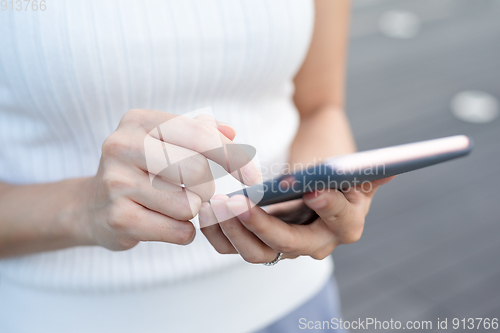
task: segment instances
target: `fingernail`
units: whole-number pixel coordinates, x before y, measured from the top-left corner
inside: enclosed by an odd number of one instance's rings
[[[193,233],[193,234],[190,240],[186,243],[183,245],[188,245],[192,243],[194,240],[196,236],[196,229]]]
[[[308,199],[307,197],[304,197],[304,199],[309,207],[313,209],[320,209],[326,206],[327,204],[327,202],[325,198],[320,194],[318,194],[318,196]]]
[[[225,201],[221,200],[214,199],[210,199],[210,204],[215,215],[218,221],[221,222],[225,221],[233,217],[228,208]]]
[[[250,217],[250,213],[248,203],[246,199],[244,198],[234,197],[227,201],[226,204],[230,211],[236,215],[241,221],[245,221],[249,219]]]
[[[262,180],[262,175],[253,162],[249,162],[249,163],[242,167],[241,170],[244,179],[244,183],[247,185],[254,185],[260,183]]]
[[[235,127],[233,127],[228,124],[227,123],[218,121],[217,124],[218,126],[222,126],[227,127],[233,130],[236,135],[236,130],[233,128]]]

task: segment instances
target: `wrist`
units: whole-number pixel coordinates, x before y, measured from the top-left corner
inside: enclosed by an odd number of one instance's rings
[[[91,224],[93,220],[90,202],[95,194],[94,177],[82,178],[72,179],[65,181],[68,189],[67,197],[68,199],[65,205],[56,218],[65,231],[66,235],[65,237],[70,241],[73,246],[80,246],[97,245],[93,238],[91,230]]]

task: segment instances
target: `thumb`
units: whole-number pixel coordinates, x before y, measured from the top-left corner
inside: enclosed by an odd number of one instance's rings
[[[217,122],[217,127],[220,132],[230,140],[234,140],[236,133],[235,129],[226,123],[222,122]]]

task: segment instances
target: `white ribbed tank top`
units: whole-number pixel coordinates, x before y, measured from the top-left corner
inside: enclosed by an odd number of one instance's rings
[[[312,33],[314,13],[313,2],[304,0],[219,0],[147,1],[49,0],[44,12],[8,10],[0,13],[0,181],[21,184],[50,182],[74,177],[91,176],[97,171],[103,140],[115,130],[122,115],[131,108],[146,108],[181,114],[210,105],[217,119],[233,125],[237,132],[237,141],[256,146],[263,168],[274,162],[286,162],[286,153],[297,128],[298,116],[291,99],[293,92],[292,80],[306,54]],[[0,300],[2,288],[11,283],[27,290],[62,291],[67,295],[78,292],[101,294],[129,292],[183,285],[188,290],[206,278],[227,271],[226,278],[241,269],[249,279],[242,282],[251,294],[259,293],[252,286],[252,275],[262,270],[246,263],[237,256],[219,255],[199,232],[195,241],[187,247],[161,243],[141,243],[130,251],[114,252],[98,247],[78,247],[0,260]],[[308,297],[324,282],[331,270],[330,261],[319,262],[304,258],[284,265],[264,274],[268,282],[274,280],[285,291],[300,285],[292,275],[300,276],[300,283],[309,280],[312,285],[289,294],[282,302],[272,303],[276,308],[268,320]],[[245,329],[265,324],[257,318]],[[281,278],[286,270],[287,282]]]

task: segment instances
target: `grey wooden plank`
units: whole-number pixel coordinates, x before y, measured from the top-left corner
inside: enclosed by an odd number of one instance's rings
[[[458,192],[443,198],[404,212],[399,216],[391,218],[389,224],[368,226],[360,242],[339,248],[334,253],[338,266],[348,262],[356,261],[357,265],[348,272],[343,272],[340,268],[338,274],[352,275],[347,284],[354,283],[374,270],[386,269],[395,263],[408,260],[412,256],[428,253],[453,244],[464,238],[474,240],[474,234],[480,239],[485,232],[483,228],[493,225],[492,229],[500,231],[500,226],[495,223],[494,216],[489,218],[492,212],[490,208],[496,201],[495,197],[481,196],[484,192],[479,188],[474,188],[466,193],[469,197],[465,196]],[[456,202],[464,198],[470,200],[469,204],[456,207]],[[477,203],[476,210],[471,203],[474,199]],[[344,260],[339,249],[346,253]],[[447,260],[453,259],[453,251]],[[456,256],[462,253],[458,248]],[[485,235],[492,237],[491,231]],[[500,208],[495,210],[500,215]]]
[[[473,315],[480,317],[483,315],[493,315],[500,320],[500,312],[494,312],[499,309],[499,305],[496,303],[496,308],[482,309],[486,312],[480,313],[478,311],[484,303],[490,306],[494,303],[498,302],[498,290],[500,286],[500,271],[498,268],[496,274],[492,274],[481,279],[474,280],[476,283],[468,287],[448,298],[444,299],[441,303],[451,312],[458,316],[465,314],[469,317]]]
[[[340,279],[342,295],[355,295],[355,307],[369,307],[380,302],[379,300],[385,298],[387,293],[391,293],[397,290],[408,288],[417,291],[428,299],[429,304],[437,303],[442,299],[449,297],[461,289],[474,284],[479,280],[496,273],[500,266],[494,262],[498,260],[494,254],[484,258],[487,249],[495,248],[488,244],[482,248],[474,242],[463,243],[469,240],[464,236],[457,244],[463,244],[460,252],[445,243],[440,244],[443,248],[440,250],[430,249],[426,255],[418,255],[402,260],[395,264],[379,261],[378,269],[366,270],[366,272],[357,272],[361,278],[345,283],[345,277]],[[368,283],[374,290],[363,291],[365,295],[360,294],[360,287]],[[499,290],[489,292],[496,297],[499,297]],[[346,306],[351,306],[351,296],[348,296]],[[486,259],[492,265],[484,265],[481,259]],[[361,268],[369,267],[361,261]],[[342,269],[337,269],[337,278]],[[496,249],[500,248],[497,243]],[[453,276],[454,273],[461,274]],[[463,274],[469,272],[473,274]],[[360,264],[357,260],[356,264]]]
[[[412,288],[420,291],[435,302],[441,302],[447,304],[456,304],[452,299],[465,291],[471,290],[475,290],[479,287],[487,290],[488,297],[483,297],[481,301],[477,300],[469,299],[468,306],[468,310],[481,306],[484,302],[488,302],[490,297],[498,299],[500,295],[500,280],[497,279],[496,288],[491,289],[485,288],[484,281],[488,281],[493,277],[497,277],[500,272],[500,266],[498,263],[497,255],[500,248],[500,242],[496,242],[488,245],[482,249],[467,254],[458,260],[448,262],[442,259],[440,253],[436,253],[437,258],[432,265],[438,266],[438,269],[425,270],[429,263],[419,264],[414,262],[406,265],[397,271],[392,269],[398,277],[407,281]],[[418,272],[421,274],[413,274],[411,268],[419,268],[424,272]],[[490,266],[484,263],[491,262]]]
[[[454,119],[449,110],[449,101],[456,92],[469,89],[483,90],[500,97],[499,76],[500,45],[497,41],[500,31],[497,17],[500,13],[500,1],[454,1],[449,15],[425,20],[422,32],[417,38],[405,41],[393,40],[380,35],[375,29],[376,20],[383,11],[390,9],[409,9],[424,17],[431,6],[429,1],[374,1],[371,5],[355,7],[352,23],[361,26],[358,31],[365,29],[365,33],[356,35],[352,40],[349,63],[347,107],[359,147],[365,149],[460,133],[471,135],[476,141],[475,151],[469,158],[402,176],[376,195],[361,242],[335,249],[336,272],[347,318],[386,316],[420,320],[442,316],[492,315],[499,312],[500,302],[498,245],[495,238],[500,230],[500,209],[498,204],[500,179],[496,174],[500,167],[500,121],[484,125],[467,124]]]

